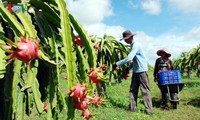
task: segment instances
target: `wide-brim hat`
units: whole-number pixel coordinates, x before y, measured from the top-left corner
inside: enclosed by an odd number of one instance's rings
[[[133,34],[130,30],[127,30],[123,32],[122,35],[124,37],[119,40],[124,40],[128,39],[133,36],[137,34]]]
[[[171,55],[167,48],[164,48],[157,51],[157,53],[158,56],[161,56],[161,53],[166,53],[169,58]]]

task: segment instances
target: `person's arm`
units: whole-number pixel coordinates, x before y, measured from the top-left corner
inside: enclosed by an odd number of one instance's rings
[[[116,63],[117,66],[121,66],[121,65],[125,64],[130,61],[134,58],[138,50],[138,47],[135,47],[133,44],[133,47],[132,47],[130,52],[127,57],[122,60],[121,60],[117,62]],[[132,67],[131,65],[130,67]]]
[[[158,76],[159,67],[158,69],[159,62],[159,58],[158,58],[155,63],[154,70],[154,78],[157,79],[159,78],[157,78]]]
[[[157,82],[159,78],[158,77],[159,68],[160,58],[156,59],[156,60],[154,68],[154,82]]]
[[[173,60],[169,60],[170,68],[170,70],[173,70],[174,68],[172,61]]]

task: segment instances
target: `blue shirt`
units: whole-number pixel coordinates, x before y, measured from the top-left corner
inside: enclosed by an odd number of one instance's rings
[[[131,50],[127,57],[122,60],[121,60],[117,62],[116,61],[117,66],[120,66],[127,63],[128,62],[132,60],[133,61],[132,64],[131,63],[129,67],[132,68],[133,68],[133,72],[136,73],[138,73],[148,71],[148,67],[147,60],[141,47],[140,44],[136,43],[137,42],[132,42],[130,48],[131,46]]]

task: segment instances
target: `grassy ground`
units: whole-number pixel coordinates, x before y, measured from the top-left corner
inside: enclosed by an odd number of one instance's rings
[[[143,101],[141,97],[141,93],[139,93],[138,106],[138,110],[135,112],[130,112],[126,110],[129,103],[129,88],[131,80],[130,81],[131,78],[128,79],[119,84],[115,84],[111,86],[107,86],[107,89],[108,101],[98,108],[90,106],[90,111],[91,109],[94,115],[91,119],[92,120],[170,120],[168,119],[175,120],[200,120],[200,93],[199,95],[200,87],[200,79],[198,78],[187,79],[187,78],[183,76],[182,80],[185,84],[184,88],[183,89],[179,94],[181,99],[177,109],[176,110],[169,108],[171,109],[165,110],[160,108],[160,92],[157,86],[153,81],[152,70],[150,70],[149,74],[151,91],[153,102],[153,114],[149,116],[145,114],[144,108]],[[75,116],[75,120],[84,120],[84,119],[81,115],[81,111],[77,110],[76,111]],[[61,85],[61,89],[63,92],[66,91],[66,83],[67,81],[63,79],[62,81],[61,79],[62,84]],[[34,116],[30,115],[32,116],[26,119],[33,120],[43,120],[39,117]]]

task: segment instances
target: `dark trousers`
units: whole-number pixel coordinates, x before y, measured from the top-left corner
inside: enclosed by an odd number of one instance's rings
[[[130,88],[130,109],[132,110],[136,110],[137,106],[137,102],[138,94],[139,86],[140,88],[146,111],[147,112],[152,112],[152,100],[150,92],[149,84],[149,80],[147,72],[142,72],[140,73],[133,73],[132,78],[132,80]]]

